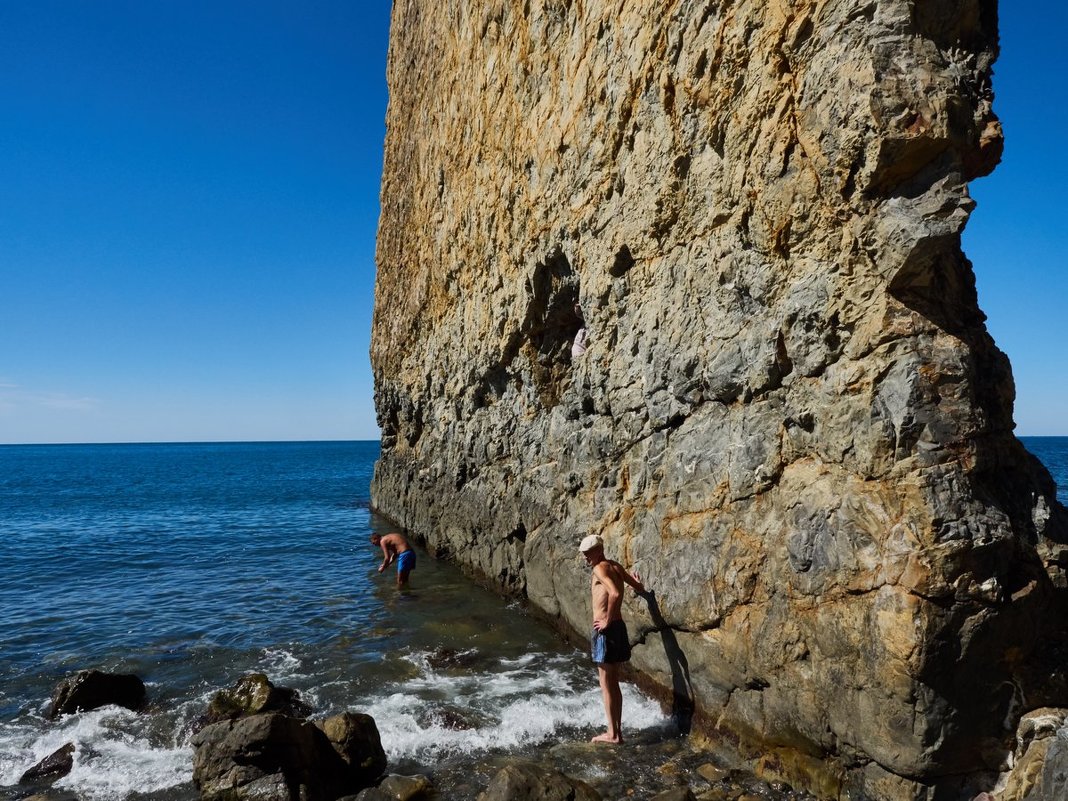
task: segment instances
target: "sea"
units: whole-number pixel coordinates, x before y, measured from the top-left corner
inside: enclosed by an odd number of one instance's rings
[[[213,694],[249,672],[263,672],[277,685],[295,688],[320,717],[352,709],[374,716],[392,772],[430,775],[441,799],[474,798],[504,758],[555,752],[558,764],[614,797],[657,792],[665,760],[681,760],[676,727],[660,704],[629,683],[624,685],[624,731],[654,759],[603,757],[617,749],[585,745],[605,725],[600,693],[589,657],[518,603],[500,597],[467,578],[457,567],[417,550],[418,564],[407,590],[397,589],[392,568],[379,575],[380,554],[368,536],[392,530],[369,506],[369,485],[379,450],[377,442],[233,443],[0,446],[0,798],[18,799],[31,791],[17,783],[26,770],[68,742],[75,743],[74,769],[54,786],[83,801],[193,801],[191,735]],[[138,713],[112,707],[47,720],[52,692],[64,676],[89,668],[136,674],[147,683],[148,707]],[[1068,438],[1024,438],[1024,444],[1050,468],[1068,504]]]

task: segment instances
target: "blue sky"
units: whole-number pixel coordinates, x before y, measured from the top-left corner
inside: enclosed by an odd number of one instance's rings
[[[988,315],[987,326],[1000,348],[1008,354],[1013,367],[1017,394],[1015,418],[1019,435],[1068,435],[1068,327],[1065,323],[1068,298],[1068,274],[1065,270],[1068,224],[1064,194],[1068,179],[1064,143],[1068,122],[1068,52],[1063,39],[1068,30],[1068,5],[1056,0],[1001,0],[999,14],[1001,53],[994,70],[995,110],[1002,122],[1006,140],[1004,159],[991,175],[973,182],[970,190],[978,205],[964,233],[963,246],[975,269],[980,307]]]
[[[385,72],[389,2],[235,0],[2,0],[0,9],[0,443],[376,438],[368,350],[374,279],[374,245],[386,101]],[[1068,434],[1065,416],[1068,375],[1062,306],[1068,295],[1068,279],[1062,269],[1066,227],[1060,201],[1066,171],[1061,140],[1068,125],[1064,35],[1068,14],[1059,3],[1001,3],[1002,56],[995,70],[996,104],[1008,137],[1004,162],[993,175],[972,185],[979,206],[965,234],[989,328],[1013,361],[1018,393],[1016,417],[1020,434]]]

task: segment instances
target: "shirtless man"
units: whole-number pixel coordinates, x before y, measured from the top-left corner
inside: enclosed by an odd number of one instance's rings
[[[369,538],[372,544],[382,549],[384,556],[383,561],[377,572],[382,573],[390,563],[396,562],[397,568],[397,588],[407,587],[409,574],[416,567],[416,554],[404,537],[400,533],[393,532],[385,535],[374,534]]]
[[[591,591],[592,595],[593,627],[591,646],[593,661],[597,664],[599,680],[607,719],[607,732],[592,738],[593,742],[623,743],[621,730],[622,696],[619,680],[622,663],[629,660],[631,651],[627,629],[621,613],[624,582],[632,586],[637,593],[644,593],[645,589],[637,574],[632,575],[618,563],[605,557],[602,538],[597,535],[589,535],[581,541],[579,549],[592,569]]]

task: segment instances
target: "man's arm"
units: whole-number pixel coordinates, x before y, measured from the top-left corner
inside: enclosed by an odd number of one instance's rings
[[[386,568],[395,558],[395,550],[391,549],[384,540],[379,543],[384,555],[384,559],[378,570],[379,573],[383,572]]]
[[[646,592],[646,589],[641,581],[638,573],[631,574],[626,569],[621,567],[622,574],[624,581],[632,587],[638,595]]]

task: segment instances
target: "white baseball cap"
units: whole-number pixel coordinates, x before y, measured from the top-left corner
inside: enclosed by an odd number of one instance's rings
[[[580,552],[585,553],[599,547],[603,548],[603,539],[598,535],[592,534],[585,537],[580,543],[579,548]]]

